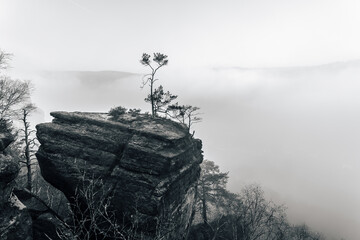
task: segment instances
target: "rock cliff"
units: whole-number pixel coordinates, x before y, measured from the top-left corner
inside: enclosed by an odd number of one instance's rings
[[[4,152],[10,143],[14,142],[14,138],[8,130],[2,125],[0,135],[0,239],[5,240],[11,240],[15,239],[28,240],[32,240],[32,229],[31,218],[25,207],[17,198],[13,193],[14,181],[19,172],[19,165],[16,159],[10,155]]]
[[[192,138],[185,127],[167,119],[154,119],[146,115],[134,114],[125,114],[115,121],[109,120],[106,114],[72,112],[54,112],[50,114],[54,117],[52,123],[45,123],[37,125],[37,136],[41,145],[37,153],[39,163],[44,179],[63,192],[71,203],[80,202],[81,209],[87,209],[89,203],[84,189],[94,186],[97,200],[105,196],[111,196],[109,208],[114,211],[118,221],[132,226],[137,225],[137,230],[150,238],[155,236],[161,228],[171,225],[171,239],[180,239],[188,226],[195,193],[195,184],[200,172],[200,164],[203,158],[201,148],[201,141]]]

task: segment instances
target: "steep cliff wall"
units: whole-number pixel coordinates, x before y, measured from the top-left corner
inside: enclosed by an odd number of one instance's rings
[[[17,198],[13,193],[14,184],[14,180],[17,176],[19,171],[19,166],[17,161],[11,156],[4,153],[9,144],[14,141],[13,137],[7,129],[1,127],[0,138],[0,239],[5,240],[21,239],[26,240],[32,240],[32,229],[31,218],[25,207]]]
[[[91,186],[95,182],[101,182],[101,186],[96,186],[97,190],[101,187],[102,195],[111,195],[111,209],[115,210],[118,221],[124,220],[128,222],[135,221],[135,217],[140,230],[147,236],[154,236],[159,226],[171,223],[176,223],[176,228],[173,232],[178,239],[184,233],[189,222],[195,191],[194,184],[199,175],[202,160],[201,141],[193,139],[185,127],[167,119],[154,119],[146,115],[137,115],[125,114],[116,121],[111,121],[106,114],[55,112],[51,113],[54,118],[52,123],[37,124],[37,136],[41,145],[37,153],[42,175],[47,181],[64,193],[70,202],[74,202],[74,196],[87,186]],[[86,204],[85,200],[79,200]]]

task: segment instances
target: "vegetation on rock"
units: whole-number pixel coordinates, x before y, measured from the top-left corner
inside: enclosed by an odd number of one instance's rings
[[[152,63],[150,54],[144,53],[141,58],[140,63],[150,68],[151,69],[151,73],[144,76],[142,87],[146,86],[144,85],[149,85],[150,89],[150,92],[148,96],[145,100],[145,101],[150,102],[151,106],[151,112],[153,117],[155,117],[160,109],[158,105],[160,104],[164,104],[163,97],[164,99],[164,94],[162,86],[159,86],[161,87],[155,89],[154,83],[159,80],[155,77],[155,76],[158,70],[162,67],[167,65],[168,64],[168,60],[166,55],[159,53],[154,53],[153,56],[153,60],[155,63],[155,65]],[[173,96],[169,92],[168,101],[172,101],[177,96]]]

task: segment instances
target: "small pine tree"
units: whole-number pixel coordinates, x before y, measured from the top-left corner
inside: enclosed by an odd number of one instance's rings
[[[158,79],[154,78],[158,70],[162,67],[168,64],[168,60],[166,55],[159,53],[154,53],[153,56],[153,60],[156,64],[152,64],[150,59],[150,55],[146,53],[144,53],[141,58],[140,63],[144,65],[144,66],[148,66],[151,70],[150,74],[145,75],[145,80],[143,80],[142,87],[146,86],[144,85],[149,85],[150,87],[149,102],[151,103],[151,107],[152,111],[151,112],[153,117],[157,116],[156,115],[156,104],[154,84]]]
[[[165,92],[162,85],[159,86],[159,87],[154,90],[153,95],[149,94],[148,97],[144,99],[146,103],[147,102],[152,102],[155,115],[156,116],[159,112],[162,113],[166,113],[166,106],[178,97],[176,95],[172,95],[169,91]]]
[[[192,125],[196,123],[201,122],[202,119],[198,116],[201,114],[197,111],[201,109],[198,107],[193,106],[189,105],[179,105],[178,103],[171,105],[168,106],[166,111],[167,115],[176,120],[186,125],[190,131]]]

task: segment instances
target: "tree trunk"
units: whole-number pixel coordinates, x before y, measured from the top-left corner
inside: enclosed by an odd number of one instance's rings
[[[205,192],[204,189],[204,185],[203,183],[202,190],[202,200],[201,198],[202,204],[202,214],[203,220],[205,224],[208,224],[207,213],[206,198]]]
[[[151,103],[152,113],[152,117],[155,117],[156,113],[155,114],[154,101],[153,91],[154,75],[155,74],[153,71],[150,81],[150,89],[151,87],[150,91]]]
[[[24,109],[23,110],[23,118],[22,120],[24,124],[24,138],[25,148],[24,152],[26,165],[27,169],[27,182],[26,187],[31,193],[32,189],[32,177],[31,164],[30,147],[29,134],[30,136],[29,129],[29,124],[27,121],[28,112]]]
[[[31,160],[29,151],[29,147],[27,146],[26,145],[25,155],[26,159],[27,173],[27,187],[26,187],[31,193],[32,189],[32,175],[31,164]]]
[[[27,186],[26,188],[30,191],[32,191],[32,176],[31,167],[30,165],[26,168],[28,169],[27,178],[28,178],[27,182]]]
[[[186,234],[185,239],[186,240],[188,239],[192,224],[195,217],[196,212],[196,208],[198,196],[198,189],[196,184],[195,186],[194,203],[192,207],[192,210],[189,222],[188,227]]]

